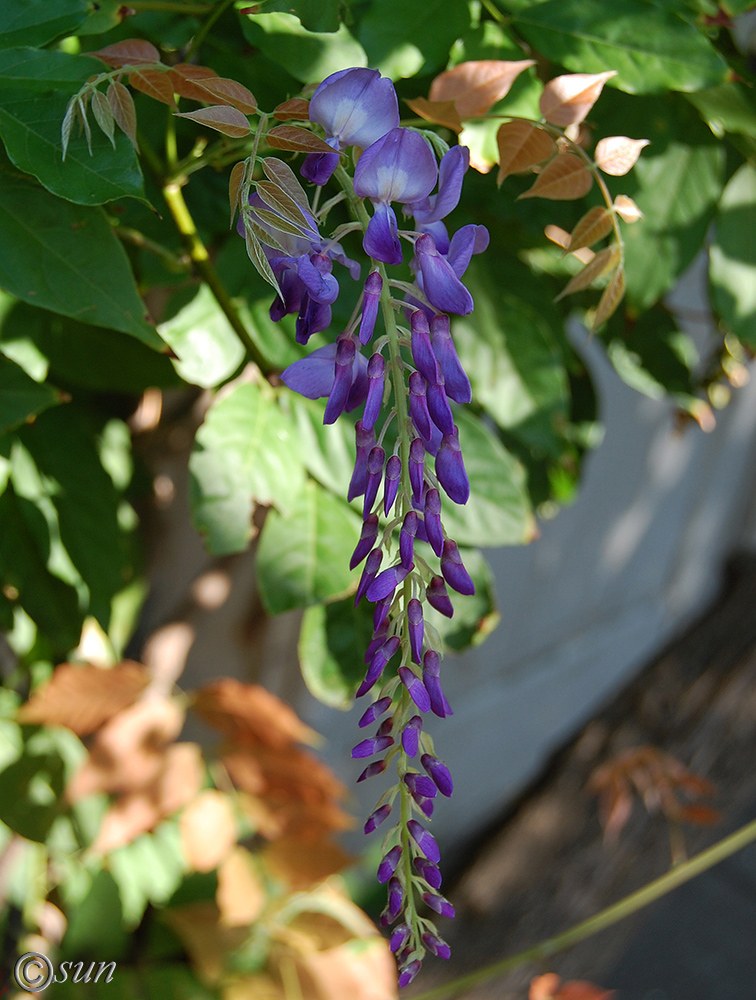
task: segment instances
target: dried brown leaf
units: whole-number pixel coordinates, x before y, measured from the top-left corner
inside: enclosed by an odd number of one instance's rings
[[[215,102],[233,107],[246,115],[255,113],[257,109],[257,103],[253,94],[245,87],[236,81],[231,79],[219,77],[206,77],[194,83],[198,88],[206,93],[204,100],[207,103]]]
[[[309,101],[299,98],[293,98],[283,102],[276,107],[273,112],[273,117],[280,121],[294,120],[309,121]]]
[[[579,221],[573,230],[568,244],[565,249],[565,253],[569,253],[581,248],[590,246],[606,236],[612,230],[612,214],[603,206],[598,206],[589,210]]]
[[[444,126],[459,134],[462,130],[463,125],[455,103],[451,100],[443,101],[430,101],[420,97],[411,100],[405,99],[405,103],[420,117],[428,121]]]
[[[112,146],[115,148],[115,122],[107,98],[103,92],[94,89],[91,98],[91,106],[95,120],[101,130],[107,137],[110,141]]]
[[[276,157],[269,156],[262,160],[262,168],[268,179],[276,183],[301,207],[309,211],[309,203],[305,192],[296,175],[288,164]]]
[[[262,743],[274,749],[283,749],[296,742],[310,744],[318,742],[318,735],[303,723],[292,709],[277,697],[260,686],[247,684],[228,678],[224,678],[203,687],[195,694],[194,710],[209,724],[237,743]]]
[[[239,197],[246,166],[246,161],[239,161],[232,169],[229,180],[230,226],[233,226],[234,221],[239,204]]]
[[[520,199],[532,197],[541,197],[553,200],[570,200],[582,197],[590,190],[593,182],[593,176],[579,157],[571,153],[561,153],[546,165],[531,188],[519,196]]]
[[[515,79],[526,69],[535,64],[534,60],[509,61],[497,60],[481,60],[464,62],[437,76],[431,85],[429,96],[430,101],[437,102],[453,101],[460,118],[469,118],[483,115],[498,101],[508,93]]]
[[[203,82],[219,77],[217,73],[208,67],[184,63],[176,65],[169,70],[168,75],[175,94],[193,100],[207,102],[207,93],[203,88]]]
[[[295,891],[304,890],[340,871],[354,862],[355,858],[330,841],[321,840],[310,843],[290,836],[284,836],[265,848],[261,856],[267,867],[275,877],[283,880]]]
[[[594,155],[595,164],[604,172],[612,176],[624,176],[634,166],[643,148],[649,144],[649,140],[641,139],[634,139],[623,136],[612,136],[601,139],[597,145]]]
[[[517,120],[502,124],[497,133],[497,144],[499,152],[499,170],[496,183],[500,185],[506,176],[529,169],[554,155],[557,150],[556,144],[550,135],[533,123]]]
[[[600,250],[595,256],[583,269],[571,279],[554,301],[558,301],[568,295],[586,288],[595,280],[606,272],[615,267],[620,259],[619,246],[613,245]]]
[[[393,1000],[397,997],[396,976],[396,966],[385,940],[376,935],[365,941],[358,950],[353,947],[351,940],[335,947],[319,950],[308,947],[295,956],[296,975],[303,987],[302,1000]]]
[[[551,123],[563,128],[583,121],[600,94],[606,81],[616,75],[615,70],[598,74],[569,74],[557,77],[547,83],[540,98],[539,106],[544,118]]]
[[[237,845],[230,852],[217,870],[218,886],[216,893],[216,903],[220,912],[221,924],[230,927],[250,925],[258,918],[264,907],[267,899],[265,888],[256,870],[252,856],[245,848]]]
[[[266,141],[268,145],[275,148],[299,152],[312,153],[326,153],[333,154],[333,148],[309,130],[289,125],[281,125],[273,128],[266,134]]]
[[[251,130],[248,120],[241,112],[232,107],[224,105],[218,105],[197,110],[192,112],[178,113],[177,117],[190,119],[232,138],[241,138],[249,134]]]
[[[219,911],[214,903],[200,902],[163,911],[164,918],[182,942],[188,953],[198,976],[209,985],[217,985],[226,972],[228,954],[240,947],[249,936],[249,929],[245,927],[230,927],[221,923]]]
[[[114,68],[144,64],[155,64],[160,63],[160,53],[151,43],[140,39],[129,39],[114,44],[97,51],[86,53],[90,56],[94,56]]]
[[[149,684],[149,674],[142,665],[130,661],[126,661],[110,669],[92,666],[61,665],[57,667],[48,683],[33,693],[28,702],[19,709],[17,719],[23,723],[65,726],[80,736],[88,735],[121,711],[134,703]]]
[[[623,298],[625,291],[625,284],[624,271],[619,267],[612,277],[602,295],[597,307],[592,326],[594,332],[613,315]]]
[[[545,236],[552,242],[564,249],[568,246],[570,239],[570,233],[560,227],[553,224],[550,224],[545,227],[544,232]]]
[[[207,789],[199,794],[182,813],[179,823],[182,847],[185,859],[190,869],[204,873],[214,870],[229,854],[237,839],[237,828],[235,819],[226,795],[214,789]]]
[[[136,113],[133,100],[127,88],[118,81],[112,81],[106,93],[107,99],[116,124],[127,137],[138,152],[136,136]]]
[[[614,201],[613,206],[618,215],[627,223],[631,224],[638,221],[643,218],[643,214],[636,204],[630,197],[623,195],[618,195]]]
[[[142,69],[129,75],[129,84],[135,89],[158,101],[175,108],[174,93],[171,82],[166,73],[158,70],[150,69]]]

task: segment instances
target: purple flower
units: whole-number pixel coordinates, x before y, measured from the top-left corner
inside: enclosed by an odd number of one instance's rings
[[[367,599],[372,602],[386,599],[406,577],[410,570],[400,564],[389,568],[381,572],[372,582],[368,587],[366,593]]]
[[[426,494],[425,503],[425,527],[427,538],[436,555],[440,557],[442,551],[444,538],[443,529],[440,516],[441,512],[441,498],[438,490],[434,488],[429,488]]]
[[[407,822],[408,831],[426,858],[435,863],[438,863],[440,859],[440,852],[434,837],[416,820],[412,819]]]
[[[431,430],[430,415],[427,400],[427,383],[423,375],[419,372],[411,372],[409,379],[409,408],[411,420],[421,437],[427,442],[431,436]]]
[[[394,873],[398,865],[402,852],[400,846],[395,846],[383,858],[379,866],[377,874],[378,881],[383,884],[387,882]]]
[[[404,781],[413,796],[419,796],[427,798],[434,798],[437,793],[437,789],[432,780],[422,775],[412,772],[410,772],[404,775]]]
[[[290,364],[281,375],[281,379],[289,388],[310,399],[316,399],[330,396],[334,391],[337,378],[337,371],[341,371],[341,383],[339,389],[346,409],[350,410],[359,404],[360,400],[355,401],[350,396],[354,387],[359,391],[361,383],[367,391],[367,360],[354,351],[354,343],[348,339],[342,339],[315,350],[308,356]]]
[[[309,103],[309,118],[323,127],[328,135],[338,140],[339,148],[355,145],[364,150],[398,125],[399,117],[397,97],[391,80],[380,76],[379,71],[362,68],[352,68],[335,72],[326,78],[316,89]]]
[[[451,775],[447,767],[438,759],[432,755],[426,753],[421,756],[420,760],[422,765],[440,792],[447,797],[451,797],[453,790],[453,785]]]
[[[373,430],[364,428],[362,421],[358,420],[355,427],[356,435],[356,456],[355,465],[347,496],[349,502],[364,494],[367,482],[367,457],[376,440]]]
[[[413,499],[419,501],[422,496],[423,488],[425,465],[425,457],[426,449],[421,439],[416,438],[411,442],[409,456],[409,475]]]
[[[419,744],[419,735],[422,728],[422,721],[421,717],[416,715],[411,718],[402,732],[401,740],[404,751],[408,756],[413,758],[417,755]]]
[[[391,202],[406,204],[418,201],[430,193],[436,181],[437,167],[431,148],[421,134],[402,128],[394,128],[369,147],[362,155],[355,170],[354,189],[359,196],[370,198],[375,208],[363,240],[363,247],[371,257],[389,264],[401,264],[402,253],[397,232],[397,221]]]
[[[428,650],[424,656],[423,665],[423,683],[429,695],[431,706],[431,711],[441,719],[453,714],[450,706],[443,693],[439,679],[440,665],[438,654],[432,650]]]
[[[414,959],[400,969],[398,984],[400,988],[404,988],[412,982],[422,967],[422,962],[418,959]]]
[[[431,580],[426,592],[426,597],[429,604],[443,615],[449,618],[453,618],[453,606],[447,592],[443,577],[436,575]],[[426,514],[426,526],[429,521]],[[443,545],[443,538],[441,541],[441,548]]]
[[[452,426],[452,431],[444,434],[435,462],[435,471],[440,483],[449,497],[456,503],[461,505],[466,503],[469,498],[470,486],[461,452],[457,428]]]
[[[418,873],[432,888],[437,889],[442,885],[442,878],[440,870],[436,865],[424,858],[416,856],[413,860],[413,865]]]
[[[463,369],[454,345],[450,330],[450,321],[448,316],[438,314],[432,318],[430,326],[430,336],[433,350],[444,375],[446,392],[449,397],[459,403],[470,403],[472,396],[470,381]]]
[[[436,238],[436,244],[443,253],[447,251],[449,242],[446,230],[440,220],[444,218],[457,206],[461,193],[463,179],[469,165],[469,149],[463,145],[450,148],[442,159],[439,168],[438,192],[429,196],[408,207],[414,216],[418,229],[423,232],[431,232]]]
[[[445,580],[454,590],[463,595],[473,595],[475,591],[474,583],[463,565],[456,543],[447,539],[444,544],[440,562],[441,570]]]
[[[439,368],[437,360],[432,348],[428,319],[422,310],[414,310],[410,316],[411,346],[413,361],[416,367],[428,383],[435,382]]]
[[[366,835],[372,832],[387,818],[391,811],[391,805],[384,804],[371,813],[366,822],[364,827],[364,831]]]
[[[474,305],[472,297],[467,289],[458,278],[447,258],[438,251],[432,236],[427,233],[419,237],[415,245],[415,251],[417,266],[422,277],[422,287],[429,302],[437,310],[466,316],[473,311]]]
[[[385,453],[383,448],[379,446],[375,446],[368,455],[367,468],[368,473],[363,508],[363,517],[366,518],[370,515],[373,505],[377,496],[377,492],[381,482],[385,457]]]
[[[361,344],[366,345],[372,337],[377,317],[381,292],[383,284],[382,277],[378,271],[372,271],[367,277],[364,288],[363,310],[359,330],[359,339]]]
[[[362,420],[364,427],[372,429],[377,421],[382,404],[384,389],[385,363],[383,357],[377,353],[372,355],[367,364],[367,375],[368,383],[367,396]]]
[[[405,516],[400,533],[400,559],[402,566],[408,570],[412,568],[413,564],[414,548],[414,540],[417,533],[419,521],[418,515],[414,510],[410,510]]]
[[[378,700],[368,707],[361,717],[358,723],[359,728],[363,728],[369,725],[388,710],[392,703],[390,697],[385,697]]]
[[[378,516],[372,514],[365,519],[362,528],[361,535],[350,561],[350,569],[354,569],[368,554],[373,547],[378,534]]]
[[[356,693],[356,697],[360,697],[366,693],[375,683],[381,675],[387,664],[399,649],[400,641],[397,637],[391,637],[377,650],[372,659],[365,678]]]
[[[405,923],[398,925],[392,934],[390,941],[390,950],[394,953],[398,952],[405,944],[409,938],[411,933],[410,927]]]
[[[404,899],[404,892],[402,884],[396,876],[392,876],[389,880],[388,887],[389,891],[387,913],[390,922],[396,919],[401,911]]]
[[[358,759],[370,756],[383,751],[393,745],[394,741],[392,737],[388,736],[378,736],[373,738],[368,738],[362,741],[353,748],[351,754],[353,758]]]
[[[401,474],[401,462],[398,456],[392,455],[388,460],[386,466],[384,486],[384,512],[387,517],[396,499],[400,482]]]
[[[411,669],[407,667],[400,667],[398,671],[399,677],[409,693],[413,701],[421,711],[426,712],[431,708],[430,699],[426,689],[423,683]]]
[[[367,766],[356,780],[360,782],[377,775],[381,773],[386,769],[387,765],[386,759],[380,759],[380,760],[373,762]]]
[[[448,944],[436,935],[430,932],[425,932],[422,936],[423,942],[431,953],[440,958],[445,959],[449,959],[451,954],[450,948]]]
[[[376,577],[383,557],[383,553],[379,548],[375,548],[368,556],[359,582],[355,598],[355,608],[360,600]]]
[[[433,910],[443,916],[451,918],[455,917],[455,910],[451,903],[442,896],[431,892],[424,892],[421,897],[426,904]]]
[[[446,435],[454,433],[454,423],[445,388],[445,380],[439,366],[435,381],[427,383],[427,402],[430,415],[435,425]]]
[[[423,641],[424,635],[424,626],[422,610],[422,605],[418,599],[412,597],[407,606],[407,616],[408,628],[412,658],[417,664],[421,663]]]

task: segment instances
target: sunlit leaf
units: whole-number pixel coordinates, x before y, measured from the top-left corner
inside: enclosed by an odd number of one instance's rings
[[[273,128],[266,134],[266,143],[275,148],[299,152],[312,153],[324,153],[333,154],[333,148],[309,130],[289,125],[281,125]]]
[[[109,85],[106,96],[115,121],[118,126],[128,138],[136,150],[138,150],[136,135],[136,113],[133,100],[127,88],[119,82],[114,80]]]
[[[300,838],[288,836],[276,840],[261,852],[261,856],[266,866],[274,876],[286,882],[292,890],[299,891],[309,888],[354,863],[356,859],[337,845],[329,842],[320,840],[308,842]]]
[[[498,130],[496,139],[499,152],[499,171],[497,177],[497,184],[501,184],[508,174],[524,171],[554,155],[557,146],[549,134],[534,124],[526,121],[517,120],[503,123]]]
[[[710,278],[714,303],[726,326],[752,347],[756,344],[756,172],[750,164],[744,164],[735,173],[727,184],[716,217],[715,238],[710,250]]]
[[[301,207],[309,210],[308,198],[295,173],[288,164],[276,157],[264,157],[262,164],[262,168],[269,180],[276,183]]]
[[[405,99],[405,103],[421,118],[444,126],[458,133],[462,130],[463,125],[458,111],[454,101],[430,101],[420,97],[411,100]]]
[[[179,113],[175,116],[194,121],[230,137],[241,138],[251,133],[251,128],[246,116],[234,108],[226,105],[218,105],[197,110],[191,112]]]
[[[280,121],[292,120],[309,121],[309,101],[299,98],[292,98],[283,102],[276,107],[273,112],[273,117]]]
[[[250,925],[259,917],[267,902],[266,888],[256,870],[253,858],[249,851],[240,846],[234,846],[218,868],[218,888],[216,894],[216,903],[220,912],[222,924],[229,927]]]
[[[634,166],[643,148],[649,144],[649,140],[641,139],[633,139],[623,136],[613,136],[601,139],[597,145],[594,155],[594,159],[597,165],[603,172],[613,176],[623,176]]]
[[[546,165],[531,188],[521,194],[519,198],[541,197],[553,200],[573,200],[584,196],[591,188],[593,181],[591,172],[577,155],[570,153],[561,153]]]
[[[610,318],[616,310],[624,296],[625,288],[624,269],[618,268],[612,277],[602,295],[596,310],[592,325],[594,331]]]
[[[430,101],[435,102],[453,101],[461,118],[475,117],[486,113],[498,101],[508,93],[515,79],[526,69],[535,64],[533,60],[507,61],[501,60],[480,60],[463,62],[436,77],[431,85],[429,96]]]
[[[208,872],[216,868],[228,855],[236,842],[237,828],[233,813],[226,795],[214,789],[207,789],[199,794],[195,800],[185,809],[180,819],[181,844],[185,859],[190,869],[200,872]]]
[[[230,221],[229,225],[233,226],[234,221],[239,205],[239,198],[246,167],[246,161],[239,161],[232,169],[229,179],[229,193]]]
[[[245,224],[245,243],[248,255],[250,260],[262,278],[272,286],[279,298],[283,298],[277,279],[264,252],[260,239],[254,232],[251,225]]]
[[[617,75],[615,70],[594,74],[570,74],[557,77],[547,82],[540,100],[540,110],[547,121],[562,128],[582,122],[598,98],[606,81]]]
[[[590,246],[607,235],[612,230],[612,214],[603,206],[598,206],[589,210],[579,221],[574,228],[570,236],[569,241],[565,248],[565,253],[571,253],[578,249]]]
[[[256,191],[264,203],[274,210],[277,214],[288,220],[306,237],[311,230],[311,224],[304,214],[299,203],[274,181],[258,181],[255,186]]]
[[[570,280],[560,294],[556,297],[556,301],[568,295],[586,288],[596,279],[616,266],[620,259],[619,246],[613,245],[600,250],[595,256],[583,269]]]
[[[37,383],[15,362],[0,353],[0,434],[4,434],[37,414],[61,401],[61,396],[53,386],[47,383]]]
[[[194,695],[193,710],[208,724],[222,733],[229,741],[238,744],[261,743],[280,751],[293,743],[315,744],[320,741],[318,735],[301,721],[292,708],[275,695],[258,685],[248,684],[229,678],[222,678],[203,686]]]
[[[148,69],[143,69],[130,74],[128,83],[135,89],[160,102],[175,108],[173,87],[166,73],[158,70]]]
[[[223,105],[230,105],[246,115],[255,113],[257,109],[257,103],[255,97],[246,87],[234,80],[213,76],[207,76],[195,82],[198,89],[206,92],[205,102],[216,101]]]
[[[89,54],[98,58],[107,64],[115,68],[143,64],[155,64],[160,62],[160,53],[152,44],[145,40],[139,39],[128,39]]]
[[[115,121],[109,103],[105,94],[98,90],[92,92],[91,103],[93,114],[97,123],[101,130],[109,139],[114,149],[115,147]],[[66,147],[68,143],[68,137],[65,138]]]
[[[618,215],[627,223],[631,224],[638,221],[643,218],[643,214],[633,200],[629,197],[625,195],[619,195],[614,198],[613,206]]]
[[[207,91],[204,90],[203,83],[219,76],[216,72],[208,67],[185,63],[181,63],[174,66],[167,72],[175,93],[182,97],[207,103]]]

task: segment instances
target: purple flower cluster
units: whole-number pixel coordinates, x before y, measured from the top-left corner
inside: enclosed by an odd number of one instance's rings
[[[425,622],[425,604],[449,618],[454,612],[448,589],[467,595],[474,593],[474,584],[442,522],[442,494],[455,504],[466,504],[470,490],[453,409],[471,400],[470,383],[457,356],[450,328],[450,314],[465,315],[473,311],[473,299],[461,280],[471,258],[489,245],[485,227],[467,224],[450,237],[443,221],[457,205],[469,159],[466,147],[449,148],[439,163],[423,133],[399,126],[397,98],[392,83],[373,70],[353,69],[333,74],[317,88],[310,103],[310,120],[321,127],[334,152],[307,156],[302,169],[304,177],[320,187],[335,174],[358,215],[370,264],[358,310],[349,326],[331,343],[288,367],[281,377],[289,387],[310,398],[327,398],[324,421],[332,424],[343,412],[364,406],[356,425],[356,461],[348,493],[350,503],[362,498],[363,527],[350,567],[363,566],[355,598],[373,603],[373,637],[365,653],[366,674],[356,694],[375,698],[359,720],[361,729],[376,724],[375,732],[354,746],[352,757],[367,761],[358,782],[383,773],[393,762],[398,780],[381,798],[364,825],[368,834],[386,821],[399,798],[399,823],[386,836],[377,879],[388,886],[388,900],[380,922],[394,927],[390,944],[398,959],[400,986],[409,984],[418,972],[426,952],[448,959],[449,951],[429,914],[453,917],[453,907],[440,893],[439,848],[426,826],[438,795],[452,795],[452,779],[423,726],[428,712],[442,718],[452,714],[440,680],[441,645],[437,633]],[[246,225],[253,224],[281,291],[270,311],[274,319],[296,311],[299,342],[330,325],[330,307],[340,291],[331,264],[337,260],[357,276],[359,266],[345,257],[336,240],[322,240],[314,212],[299,198],[298,215],[289,208],[285,226],[276,221],[276,210],[258,190],[245,211]],[[403,240],[411,249],[412,284],[390,278],[385,266],[404,262]],[[344,149],[353,145],[361,151],[352,179],[338,167]],[[401,229],[394,206],[414,221],[412,230]],[[380,314],[384,330],[375,336]],[[395,445],[387,432],[394,427]]]

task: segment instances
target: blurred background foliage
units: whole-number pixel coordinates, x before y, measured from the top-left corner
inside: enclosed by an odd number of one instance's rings
[[[151,41],[165,63],[197,62],[248,87],[266,112],[342,67],[369,65],[394,79],[400,100],[426,97],[437,74],[466,60],[535,60],[488,117],[466,124],[460,137],[473,154],[455,224],[484,223],[492,246],[467,272],[476,310],[453,329],[475,399],[458,421],[473,491],[470,505],[449,526],[477,583],[476,597],[460,599],[454,620],[434,620],[450,650],[482,641],[497,624],[492,580],[477,547],[526,543],[534,537],[536,516],[551,517],[577,493],[583,456],[602,438],[596,399],[587,368],[565,329],[596,305],[596,289],[553,301],[579,264],[545,239],[549,225],[569,231],[598,199],[596,188],[577,201],[517,200],[534,178],[517,174],[496,185],[498,114],[537,118],[543,82],[561,73],[617,72],[590,113],[579,140],[589,146],[612,134],[651,140],[631,175],[605,179],[611,194],[630,195],[644,219],[625,228],[627,299],[597,334],[619,376],[642,394],[672,398],[680,420],[710,429],[756,347],[756,113],[753,21],[743,0],[627,0],[612,6],[596,0],[267,0],[261,3],[56,0],[4,0],[0,15],[0,611],[3,688],[0,694],[0,880],[4,956],[31,949],[68,959],[118,960],[115,982],[85,988],[124,996],[365,998],[393,996],[392,966],[374,928],[330,877],[349,861],[331,837],[346,825],[338,781],[299,745],[316,740],[286,707],[258,688],[221,681],[189,695],[123,657],[141,654],[132,639],[146,593],[139,525],[152,485],[135,442],[149,407],[203,408],[190,464],[192,519],[213,554],[244,551],[259,531],[256,574],[268,613],[305,607],[299,650],[304,679],[314,695],[333,707],[349,707],[370,625],[351,610],[355,577],[346,569],[361,521],[344,499],[355,455],[349,420],[324,428],[322,405],[291,394],[274,376],[301,354],[290,320],[269,321],[270,290],[250,266],[242,240],[228,226],[228,174],[251,151],[252,139],[217,137],[135,90],[138,153],[125,134],[72,133],[66,162],[61,161],[60,128],[70,97],[104,65],[87,53],[132,37]],[[664,297],[698,257],[703,256],[718,336],[696,344]],[[176,742],[188,707],[222,734],[213,750]],[[171,204],[170,186],[179,187],[209,260],[201,268]],[[359,287],[344,276],[333,329],[348,321]],[[249,364],[236,324],[241,322],[268,375]],[[92,660],[93,640],[102,666],[53,668]],[[328,223],[348,221],[339,204]],[[404,104],[405,119],[426,128]]]

